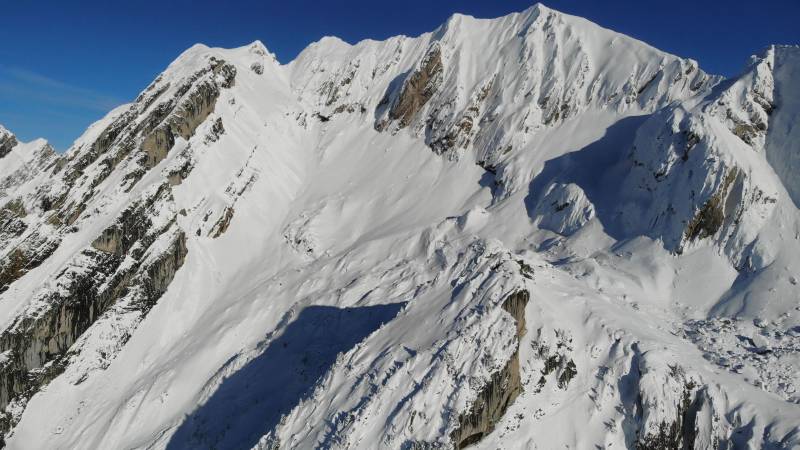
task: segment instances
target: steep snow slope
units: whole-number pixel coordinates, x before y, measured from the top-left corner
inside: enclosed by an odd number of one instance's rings
[[[40,139],[27,143],[19,142],[15,135],[0,125],[0,173],[0,198],[6,197],[13,193],[19,192],[24,189],[23,185],[33,178],[55,159],[55,152],[44,139]]]
[[[196,45],[185,52],[132,103],[119,107],[89,129],[64,156],[42,156],[0,196],[4,220],[0,232],[0,394],[6,443],[11,448],[481,448],[796,448],[800,446],[798,395],[800,316],[796,306],[798,217],[793,171],[796,112],[793,79],[800,62],[798,47],[769,48],[732,81],[706,74],[694,63],[538,4],[522,13],[485,21],[457,14],[432,33],[350,45],[332,37],[313,44],[288,65],[280,65],[260,42],[231,51]],[[28,155],[0,128],[0,148]],[[0,159],[1,176],[20,171]]]
[[[797,87],[793,84],[799,75],[798,71],[800,54],[796,47],[776,47],[770,50],[771,63],[774,68],[774,101],[777,107],[770,121],[770,126],[765,145],[768,160],[783,182],[796,206],[800,203],[800,185],[794,175],[800,165],[800,151],[797,137],[800,132],[796,127],[800,106],[798,102]]]

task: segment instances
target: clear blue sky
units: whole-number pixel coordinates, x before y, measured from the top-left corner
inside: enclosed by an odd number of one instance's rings
[[[114,106],[131,100],[182,51],[198,41],[212,46],[237,47],[259,39],[284,62],[289,62],[303,47],[325,35],[335,35],[351,43],[366,38],[380,39],[399,34],[416,35],[434,29],[455,11],[480,17],[493,17],[528,8],[533,1],[435,0],[403,2],[354,0],[329,1],[309,0],[269,1],[239,0],[141,0],[121,1],[10,0],[3,3],[0,36],[0,122],[24,140],[45,137],[59,149],[64,151],[85,128]],[[603,26],[633,36],[666,51],[698,60],[705,70],[729,76],[739,72],[748,56],[773,43],[800,44],[800,0],[720,1],[549,0],[545,5],[563,12],[583,16]]]

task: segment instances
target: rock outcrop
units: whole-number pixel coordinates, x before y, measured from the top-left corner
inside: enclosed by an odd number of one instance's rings
[[[145,164],[146,168],[152,168],[165,158],[167,153],[173,146],[177,137],[188,139],[193,135],[196,128],[201,123],[212,113],[220,92],[220,87],[225,88],[233,85],[236,73],[236,68],[222,61],[215,60],[211,62],[209,77],[201,82],[190,85],[190,90],[173,112],[145,137],[141,146],[146,155]],[[219,84],[216,80],[217,75],[221,76],[223,81]]]
[[[29,234],[3,257],[0,261],[0,292],[7,290],[10,285],[31,270],[42,264],[57,248],[61,241],[59,237],[51,233],[49,225],[45,225],[40,229]],[[10,227],[3,230],[16,227],[17,231],[10,233],[19,236],[25,232],[25,228],[17,221],[12,221]]]
[[[6,356],[0,368],[0,409],[6,410],[0,418],[0,427],[5,434],[19,418],[11,411],[20,411],[31,396],[64,370],[69,361],[69,349],[118,299],[133,296],[128,302],[145,315],[165,291],[187,255],[185,234],[175,226],[175,214],[170,185],[165,183],[148,192],[122,212],[114,224],[101,233],[88,248],[79,253],[55,279],[56,288],[43,290],[24,313],[19,316],[0,336],[0,352]],[[19,253],[18,258],[9,258],[1,273],[4,278],[18,278],[35,263],[39,263],[49,255]]]
[[[224,209],[222,214],[218,220],[209,232],[209,236],[216,238],[222,235],[227,230],[234,215],[234,209],[229,206]]]
[[[142,194],[123,209],[116,220],[54,275],[53,288],[46,286],[40,289],[29,305],[0,335],[0,351],[4,355],[0,370],[0,432],[5,433],[13,427],[29,398],[67,367],[73,351],[72,346],[116,303],[124,299],[127,311],[136,310],[140,321],[166,290],[187,255],[186,236],[177,224],[171,185],[187,177],[192,167],[190,158],[172,176],[166,175],[163,183],[145,187]],[[212,56],[199,60],[193,73],[187,76],[170,73],[168,79],[159,78],[132,103],[111,114],[102,127],[79,140],[67,155],[57,158],[51,148],[45,145],[25,156],[31,161],[17,169],[18,174],[0,181],[1,186],[17,186],[39,175],[50,180],[24,196],[7,201],[0,211],[0,251],[6,252],[0,259],[0,294],[56,252],[65,235],[80,231],[79,217],[98,213],[98,189],[118,167],[124,166],[123,188],[129,191],[145,173],[165,158],[177,139],[190,139],[199,125],[212,113],[221,89],[233,87],[236,74],[235,66]],[[4,132],[2,140],[3,151],[17,144],[12,134]],[[224,132],[219,120],[212,130],[217,136]]]
[[[399,128],[407,127],[417,115],[421,109],[434,95],[442,82],[443,67],[441,50],[438,44],[433,44],[421,62],[418,69],[407,78],[400,93],[389,112],[389,119],[398,121]]]
[[[15,136],[7,130],[0,125],[0,160],[4,157],[17,145],[17,141]]]
[[[664,421],[660,423],[656,431],[641,437],[636,444],[637,450],[688,450],[696,448],[695,441],[697,431],[695,421],[700,404],[701,398],[696,396],[694,383],[690,381],[685,384],[684,390],[676,410],[676,417],[671,421]],[[717,443],[711,448],[719,448]]]
[[[646,355],[637,354],[633,360],[632,376],[637,379],[637,392],[631,419],[637,426],[635,441],[630,443],[638,450],[671,450],[735,448],[735,441],[736,425],[731,426],[714,403],[709,393],[711,388],[695,377],[690,375],[677,363],[672,365],[650,358]]]
[[[489,382],[482,388],[469,410],[459,416],[457,429],[451,433],[450,437],[456,449],[462,449],[481,440],[486,435],[491,433],[497,423],[503,416],[508,408],[520,394],[522,390],[519,362],[519,341],[525,333],[525,308],[529,300],[529,291],[521,290],[507,297],[502,304],[502,308],[514,317],[516,324],[517,348],[511,357],[500,370],[491,375]]]
[[[730,205],[727,201],[732,187],[735,182],[742,182],[739,178],[741,175],[738,169],[734,167],[726,174],[722,183],[717,190],[706,202],[687,226],[685,233],[685,237],[689,240],[701,239],[714,236],[721,227],[726,218],[730,220],[735,211],[736,204]]]

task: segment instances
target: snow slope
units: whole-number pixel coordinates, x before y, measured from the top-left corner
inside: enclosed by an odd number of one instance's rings
[[[0,182],[0,198],[7,197],[12,193],[19,192],[24,189],[22,185],[34,177],[55,159],[55,152],[44,139],[39,139],[27,143],[19,142],[13,134],[0,125]]]
[[[12,149],[0,162],[0,194],[0,391],[1,423],[8,448],[500,448],[800,448],[800,330],[796,143],[798,47],[771,47],[732,80],[706,74],[695,63],[539,4],[523,12],[491,20],[456,15],[432,33],[351,44],[325,37],[284,66],[259,42],[237,49],[190,47],[132,102],[93,125],[63,157],[45,152],[45,143],[3,145]]]

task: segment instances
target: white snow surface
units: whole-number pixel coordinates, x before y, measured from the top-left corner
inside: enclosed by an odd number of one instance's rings
[[[88,166],[69,198],[89,198],[85,211],[51,257],[0,293],[0,325],[7,328],[18,314],[35,314],[42,289],[57,289],[54,280],[132,201],[148,196],[190,157],[194,168],[153,216],[153,227],[168,229],[147,251],[154,257],[180,229],[187,235],[187,259],[155,307],[144,318],[122,298],[77,341],[67,370],[30,399],[7,442],[8,448],[359,448],[447,447],[458,418],[518,347],[523,392],[475,449],[634,448],[637,439],[676,419],[686,384],[700,387],[695,448],[713,448],[720,439],[740,448],[800,448],[800,256],[798,85],[800,47],[771,47],[731,81],[703,73],[696,63],[538,4],[523,12],[491,20],[455,15],[431,34],[349,44],[331,37],[312,44],[293,61],[282,66],[260,42],[231,50],[195,45],[174,61],[143,95],[162,89],[170,96],[213,57],[236,67],[235,85],[221,91],[213,111],[189,139],[178,138],[166,157],[126,191],[126,176],[137,166],[126,158],[96,187],[90,176],[103,169],[99,161]],[[404,82],[434,48],[442,57],[439,87],[405,128],[388,114]],[[76,162],[116,118],[133,110],[139,122],[160,105],[137,102],[114,110],[78,139],[65,158]],[[692,238],[686,228],[722,188],[725,219],[705,236]],[[517,339],[513,317],[500,307],[505,297],[520,290],[529,290],[525,335]],[[18,170],[41,141],[19,145],[0,164],[0,180]],[[550,355],[573,362],[577,374],[565,385],[544,367]],[[446,153],[438,154],[429,147],[467,118],[472,125]],[[31,176],[13,194],[24,199],[46,181]],[[213,238],[214,226],[231,210],[228,230]],[[724,180],[734,167],[742,175],[727,186]],[[217,118],[225,131],[211,138]]]

